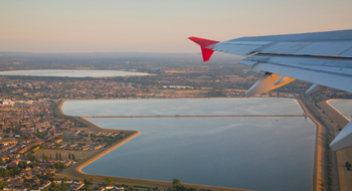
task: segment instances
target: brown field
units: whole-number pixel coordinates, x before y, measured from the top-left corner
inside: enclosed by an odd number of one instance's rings
[[[50,153],[53,159],[57,158],[56,157],[56,153],[61,153],[62,159],[68,159],[68,155],[69,153],[73,153],[76,157],[76,159],[82,159],[90,155],[96,151],[83,151],[69,150],[65,150],[47,149],[41,149],[37,151],[33,154],[36,158],[39,158],[44,154],[50,157]]]

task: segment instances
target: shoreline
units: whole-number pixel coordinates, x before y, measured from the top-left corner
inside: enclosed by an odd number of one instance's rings
[[[98,151],[83,159],[82,159],[75,164],[65,169],[61,172],[56,175],[55,178],[63,178],[65,177],[73,179],[87,179],[91,178],[95,181],[104,182],[106,177],[112,178],[114,184],[131,184],[131,186],[142,186],[163,188],[166,190],[173,187],[172,182],[164,181],[131,178],[110,176],[88,174],[81,171],[86,166],[90,164],[106,154],[117,148],[140,134],[140,131],[129,131],[123,130],[123,131],[132,133],[128,137],[100,151]],[[196,184],[182,183],[184,186],[196,188],[197,190],[202,189],[206,189],[228,191],[249,191],[251,190],[245,189],[234,188],[215,186],[202,185]],[[114,131],[121,131],[119,130],[105,129],[82,117],[69,116],[75,118],[79,121],[87,125],[87,128],[96,131],[105,131],[109,132]],[[62,116],[66,116],[63,112],[61,107],[66,100],[61,100],[57,107],[58,111]]]
[[[76,167],[75,170],[76,170],[80,173],[89,175],[89,174],[82,172],[82,169],[96,160],[108,153],[120,146],[129,141],[140,134],[142,132],[138,131],[133,131],[132,134],[122,140],[117,142],[117,143],[112,145],[109,147],[105,149],[101,150],[101,152],[94,153],[91,155],[96,155],[91,158],[90,158],[86,161],[85,161]],[[102,132],[103,131],[106,130],[101,127],[89,121],[89,122],[98,128],[100,128]],[[84,118],[81,119],[88,121]],[[116,131],[120,131],[118,130],[113,130]]]

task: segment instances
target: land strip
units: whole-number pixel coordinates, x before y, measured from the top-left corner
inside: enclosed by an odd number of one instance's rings
[[[352,172],[347,170],[346,166],[345,165],[347,161],[352,162],[352,147],[344,149],[334,152],[336,153],[337,165],[336,163],[337,168],[338,182],[335,182],[340,189],[340,191],[348,191],[352,190]],[[333,131],[332,134],[332,138],[333,138],[339,134],[340,130],[338,129],[345,127],[349,121],[348,120],[344,115],[339,112],[328,103],[329,99],[328,101],[324,101],[317,104],[321,107],[322,116],[323,120],[331,127]]]
[[[327,148],[327,138],[328,132],[327,130],[313,114],[300,99],[298,99],[299,102],[302,108],[309,118],[315,123],[317,127],[316,132],[315,155],[314,159],[313,180],[313,185],[312,183],[313,189],[311,190],[316,191],[325,190],[324,187],[328,185],[328,172],[327,168],[328,166],[328,161],[326,156]]]
[[[195,117],[304,117],[304,115],[131,115],[129,116],[80,116],[83,118],[165,118],[190,117],[194,118]]]

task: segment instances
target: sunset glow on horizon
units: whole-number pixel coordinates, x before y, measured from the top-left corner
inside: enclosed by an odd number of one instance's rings
[[[111,0],[99,1],[88,0],[66,1],[46,1],[42,0],[24,1],[10,1],[0,0],[0,51],[39,52],[166,52],[199,52],[199,47],[186,38],[196,36],[221,41],[244,36],[284,34],[351,29],[352,8],[352,1],[348,0],[334,1],[305,1],[301,0],[291,1],[268,0],[264,1],[259,0],[245,1],[221,0],[217,1],[203,0],[183,1],[151,0],[147,1],[139,0],[129,1],[125,0],[115,1]]]

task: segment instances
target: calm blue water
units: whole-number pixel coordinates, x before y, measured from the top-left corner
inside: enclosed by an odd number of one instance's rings
[[[63,77],[105,77],[124,76],[144,76],[148,75],[147,73],[131,72],[126,71],[110,70],[16,70],[14,71],[6,71],[0,72],[0,75],[19,76],[42,76]]]
[[[352,100],[347,100],[348,99],[344,100],[333,100],[329,101],[329,105],[330,104],[337,110],[344,115],[347,119],[351,120],[352,118]]]
[[[133,99],[125,100],[127,99],[115,100],[74,100],[65,102],[62,108],[65,113],[69,115],[82,116],[88,116],[93,115],[97,116],[112,115],[180,115],[212,115],[242,114],[240,115],[249,114],[304,114],[297,100],[284,98],[213,98],[211,99]]]
[[[142,132],[135,138],[100,158],[83,169],[84,173],[158,180],[170,181],[174,178],[179,178],[182,182],[189,183],[248,189],[269,191],[276,190],[293,190],[311,190],[313,169],[315,136],[315,124],[308,119],[294,117],[293,118],[262,117],[264,118],[123,118],[111,118],[107,119],[99,118],[88,119],[104,128],[115,129],[137,130]],[[245,112],[264,113],[264,105],[256,102],[272,103],[270,101],[282,102],[282,104],[274,104],[276,109],[268,109],[273,112],[285,113],[283,109],[279,112],[280,105],[286,105],[288,110],[295,108],[297,103],[291,99],[243,99],[253,101],[258,107],[250,106],[252,109]],[[110,108],[102,111],[99,105],[90,105],[94,101],[85,104],[87,109],[93,113],[87,112],[83,115],[93,115],[95,109],[102,115],[112,115],[103,111],[119,110],[126,107],[116,107],[117,104],[103,105]],[[229,108],[228,104],[223,104],[223,108],[216,106],[223,111],[241,113],[242,107]],[[198,99],[203,101],[202,107],[219,99]],[[173,111],[179,108],[187,107],[178,102],[178,104],[168,108]],[[149,100],[129,100],[130,102],[138,101],[138,105],[149,104]],[[63,107],[64,113],[73,113],[74,107]],[[192,114],[198,114],[204,110],[195,109]],[[237,102],[236,99],[222,99],[229,102]],[[164,108],[155,103],[156,106],[150,109]],[[69,104],[74,106],[77,102],[65,102]],[[267,105],[266,108],[272,108],[272,105]],[[303,112],[297,109],[298,115]],[[136,112],[144,111],[137,108]],[[188,105],[187,99],[184,103]],[[212,112],[208,110],[207,114]]]

